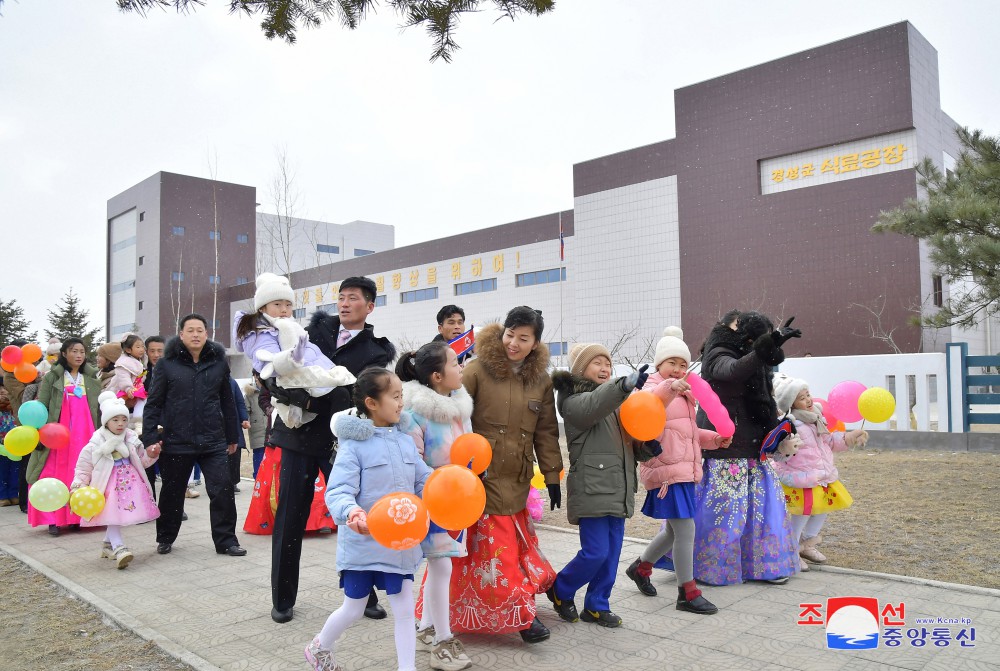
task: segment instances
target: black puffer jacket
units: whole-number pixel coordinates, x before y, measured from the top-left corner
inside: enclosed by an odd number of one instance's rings
[[[700,374],[710,384],[736,425],[736,430],[732,445],[725,449],[702,451],[705,458],[722,459],[758,457],[762,440],[778,421],[777,410],[773,396],[772,367],[782,361],[784,356],[780,348],[774,347],[769,333],[759,337],[752,344],[745,336],[724,325],[718,325],[712,330],[703,347],[703,360]],[[699,409],[697,419],[698,427],[715,430],[704,411]]]
[[[340,348],[336,347],[340,325],[339,317],[329,315],[323,311],[316,311],[307,329],[310,341],[337,365],[343,366],[356,376],[364,369],[371,366],[387,367],[397,354],[395,348],[387,338],[374,337],[374,327],[366,324],[362,331]],[[289,429],[279,417],[275,420],[269,444],[293,451],[315,456],[322,456],[332,453],[333,439],[330,423],[333,413],[352,407],[353,386],[336,387],[323,397],[310,399],[307,409],[318,416],[297,429]]]
[[[166,342],[164,355],[156,366],[144,411],[142,441],[148,446],[162,439],[164,452],[179,454],[191,454],[222,450],[238,441],[238,423],[235,404],[229,379],[230,371],[223,346],[213,341],[206,342],[197,363],[177,336]]]

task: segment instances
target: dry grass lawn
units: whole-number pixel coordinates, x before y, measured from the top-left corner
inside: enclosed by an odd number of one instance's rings
[[[1000,564],[997,560],[998,483],[1000,479],[1000,455],[987,453],[952,453],[924,451],[879,451],[871,449],[836,455],[841,480],[855,498],[852,508],[830,514],[824,527],[822,551],[833,565],[1000,589]],[[638,514],[626,522],[626,535],[650,539],[659,529],[660,522]],[[542,523],[569,527],[564,511],[547,509]],[[638,512],[646,493],[640,491],[635,508]]]
[[[47,669],[63,671],[193,671],[191,667],[172,658],[156,645],[119,628],[88,604],[67,593],[54,583],[7,554],[0,553],[0,584],[4,585],[3,606],[0,610],[0,660],[6,660],[2,668]]]

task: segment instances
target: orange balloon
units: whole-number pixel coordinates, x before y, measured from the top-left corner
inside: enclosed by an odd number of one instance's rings
[[[450,464],[438,468],[428,478],[423,489],[423,499],[432,520],[439,526],[445,529],[455,531],[465,529],[473,525],[481,516],[485,508],[486,495],[483,483],[473,472],[464,466]]]
[[[404,492],[395,492],[386,495],[377,501],[367,513],[367,524],[372,537],[380,544],[392,550],[406,550],[417,546],[427,535],[429,528],[429,517],[426,506],[416,494]]]
[[[492,448],[488,440],[480,434],[474,433],[466,433],[456,438],[451,447],[450,456],[451,464],[468,467],[477,475],[483,473],[488,467],[492,459]]]
[[[29,343],[21,347],[24,361],[30,363],[34,363],[40,360],[42,356],[42,350],[36,343]]]
[[[846,431],[846,427],[844,422],[838,419],[835,424],[827,429],[832,432],[841,432]]]
[[[15,368],[15,365],[9,364],[6,361],[0,360],[0,367],[5,371],[10,372],[14,372]]]
[[[28,384],[34,381],[38,375],[38,370],[30,363],[23,361],[16,365],[13,371],[16,379],[24,384]]]
[[[663,404],[660,399],[650,392],[640,391],[630,395],[620,407],[620,416],[623,427],[633,438],[643,441],[652,440],[660,436],[663,431],[666,420],[666,412]]]

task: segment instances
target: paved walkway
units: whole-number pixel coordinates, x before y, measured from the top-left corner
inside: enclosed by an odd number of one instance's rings
[[[524,645],[517,636],[463,636],[478,669],[566,670],[761,669],[906,669],[931,671],[1000,670],[1000,591],[895,579],[891,576],[822,570],[794,577],[785,587],[756,584],[706,589],[706,595],[722,609],[713,617],[678,612],[673,605],[674,575],[657,570],[653,580],[662,595],[652,599],[639,594],[622,572],[627,565],[623,559],[611,606],[625,620],[622,629],[608,630],[586,623],[567,624],[558,619],[543,596],[539,600],[541,618],[553,633],[548,643]],[[209,535],[207,496],[188,501],[189,523],[185,523],[171,555],[156,556],[153,524],[125,529],[125,539],[137,557],[125,571],[116,571],[110,561],[98,559],[102,532],[84,531],[50,538],[43,529],[30,529],[16,507],[0,509],[0,548],[36,568],[109,614],[114,619],[197,668],[258,671],[306,668],[302,649],[342,600],[335,573],[336,535],[311,537],[304,542],[302,580],[294,621],[280,626],[269,618],[270,537],[239,534],[248,556],[241,559],[215,555]],[[905,603],[904,637],[900,647],[852,651],[826,650],[824,627],[798,625],[801,603],[823,603],[833,596],[871,596],[884,603]],[[340,660],[346,670],[396,668],[391,620],[355,624],[342,642]],[[929,634],[937,626],[955,635],[968,625],[917,625],[917,617],[971,618],[976,636],[975,647],[935,646]],[[577,550],[577,536],[557,529],[540,528],[541,546],[556,568],[564,565]],[[927,643],[914,648],[905,632],[927,628]],[[633,558],[642,545],[626,540],[622,558]],[[249,500],[247,485],[236,501],[243,512]],[[429,669],[426,654],[418,653],[418,669]]]

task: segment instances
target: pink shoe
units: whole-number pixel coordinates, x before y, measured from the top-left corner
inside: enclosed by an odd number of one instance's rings
[[[304,652],[305,658],[315,671],[343,671],[341,666],[337,664],[331,651],[322,647],[319,641],[318,636],[306,647]]]

